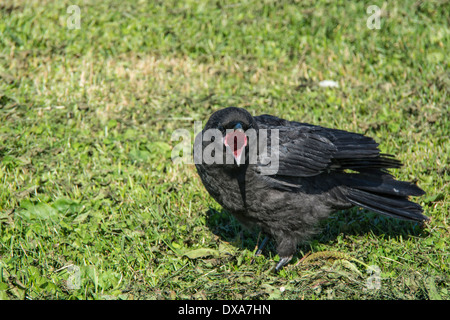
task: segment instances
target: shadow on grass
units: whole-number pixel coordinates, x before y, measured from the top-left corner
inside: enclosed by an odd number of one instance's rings
[[[356,208],[335,212],[327,219],[321,222],[318,226],[318,233],[313,237],[309,243],[300,244],[298,252],[302,251],[305,252],[310,251],[319,244],[325,244],[332,245],[340,235],[347,236],[368,237],[366,236],[371,235],[377,238],[400,239],[406,240],[411,237],[425,237],[429,234],[420,223],[386,217],[363,209]],[[242,249],[246,249],[252,251],[261,243],[265,236],[256,229],[251,230],[244,227],[229,213],[223,209],[217,210],[210,208],[206,213],[206,220],[207,226],[211,231],[223,241],[228,242]],[[272,238],[267,244],[262,254],[269,258],[276,255],[275,244]]]

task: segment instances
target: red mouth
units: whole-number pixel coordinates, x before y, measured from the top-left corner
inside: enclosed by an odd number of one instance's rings
[[[247,137],[246,135],[243,131],[237,130],[235,132],[229,133],[225,136],[224,142],[225,146],[229,148],[232,152],[237,164],[241,163],[240,162],[240,158],[243,150],[247,144]]]

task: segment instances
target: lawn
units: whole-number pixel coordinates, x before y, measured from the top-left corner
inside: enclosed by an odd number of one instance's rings
[[[450,123],[450,3],[446,0],[381,2],[315,1],[48,1],[7,0],[0,3],[0,299],[449,299]],[[172,149],[180,142],[171,138],[175,129],[186,129],[194,135],[194,121],[206,121],[213,111],[228,106],[244,107],[255,115],[267,113],[288,119],[363,133],[378,140],[382,151],[396,155],[405,165],[391,172],[400,179],[414,181],[428,193],[415,199],[431,219],[425,226],[391,219],[357,208],[332,214],[312,242],[301,245],[293,261],[277,275],[272,270],[278,259],[272,242],[261,256],[254,257],[259,232],[245,230],[207,194],[192,164],[175,164],[171,161]],[[323,87],[318,84],[325,79],[337,82],[337,87]],[[381,8],[380,16],[366,10],[372,4]]]

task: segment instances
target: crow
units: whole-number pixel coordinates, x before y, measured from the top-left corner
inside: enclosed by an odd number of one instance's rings
[[[297,249],[297,244],[307,242],[318,231],[317,224],[335,211],[358,206],[386,216],[413,221],[423,222],[427,220],[420,205],[408,200],[409,196],[420,196],[426,193],[413,183],[396,180],[387,169],[401,167],[401,163],[391,155],[381,153],[376,142],[371,138],[361,134],[282,119],[275,116],[265,114],[254,117],[243,108],[227,107],[212,114],[202,131],[194,139],[194,161],[201,180],[209,194],[241,223],[248,228],[258,227],[264,234],[275,239],[277,255],[281,258],[275,268],[277,272],[291,260]]]

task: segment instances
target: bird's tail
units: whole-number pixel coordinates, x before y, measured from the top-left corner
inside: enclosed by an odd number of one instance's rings
[[[357,174],[345,174],[345,184],[347,188],[346,196],[348,201],[354,205],[359,206],[378,213],[388,216],[401,219],[417,221],[425,221],[430,219],[422,214],[423,210],[420,205],[409,200],[409,196],[420,196],[426,193],[413,183],[395,180],[393,176],[382,170],[376,170],[376,172],[365,172]]]

